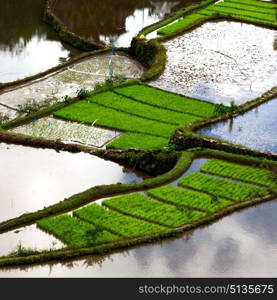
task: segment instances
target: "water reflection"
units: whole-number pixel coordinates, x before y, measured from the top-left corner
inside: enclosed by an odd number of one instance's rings
[[[277,53],[274,49],[274,40],[276,40],[276,31],[259,27],[249,24],[243,24],[238,22],[220,21],[206,23],[192,31],[188,32],[165,43],[167,50],[168,59],[165,71],[159,78],[151,83],[152,85],[190,96],[214,102],[222,102],[228,105],[232,101],[238,104],[242,104],[259,96],[276,85],[277,77],[276,67],[277,63]]]
[[[23,0],[19,1],[15,0],[2,0],[0,3],[0,63],[1,67],[0,72],[0,82],[6,82],[32,75],[50,68],[75,55],[80,52],[68,46],[62,44],[54,31],[47,25],[43,23],[42,16],[45,0]]]
[[[223,139],[236,144],[242,144],[253,149],[273,152],[277,152],[277,117],[276,113],[277,109],[277,98],[267,103],[261,105],[255,109],[233,119],[225,122],[218,123],[202,129],[197,132],[200,134],[217,138]]]
[[[19,276],[25,277],[32,276],[71,277],[195,277],[275,277],[277,268],[277,236],[274,229],[277,225],[276,215],[277,211],[277,201],[267,203],[235,213],[209,226],[194,231],[179,238],[165,240],[159,243],[137,247],[127,251],[119,252],[104,256],[91,256],[87,258],[59,263],[48,264],[37,266],[6,269],[0,270],[0,276],[14,277]]]
[[[122,182],[122,183],[140,181],[140,177],[133,173],[127,173],[123,167],[116,164],[85,153],[72,154],[67,152],[57,152],[53,150],[37,149],[20,146],[0,144],[1,169],[0,174],[1,190],[0,211],[0,221],[15,217],[26,212],[31,212],[58,202],[69,196],[83,191],[95,185],[108,184]]]
[[[142,28],[158,21],[176,9],[199,2],[201,0],[142,0],[138,1],[134,0],[116,0],[118,1],[106,0],[100,2],[96,0],[58,0],[53,3],[53,11],[64,23],[70,31],[79,35],[88,40],[99,43],[114,44],[118,46],[129,46],[131,40]]]

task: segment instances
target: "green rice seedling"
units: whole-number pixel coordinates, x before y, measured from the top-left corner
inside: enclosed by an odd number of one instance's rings
[[[204,21],[208,19],[207,17],[200,14],[195,13],[184,17],[180,19],[176,22],[168,25],[168,26],[162,28],[157,31],[158,34],[162,34],[165,35],[173,33],[180,30],[180,29],[184,30],[197,22],[202,21]]]
[[[106,231],[101,228],[88,223],[76,218],[71,217],[68,215],[60,215],[58,216],[52,217],[45,219],[39,220],[37,223],[38,227],[46,231],[60,239],[63,242],[71,246],[80,247],[84,247],[107,242],[110,242],[118,239],[119,237],[111,233]]]
[[[201,171],[208,173],[231,178],[247,182],[266,186],[269,187],[277,187],[277,183],[272,179],[272,174],[269,170],[242,165],[235,164],[220,160],[214,159],[210,159],[201,167]]]
[[[276,15],[276,13],[275,9],[272,9],[268,7],[260,7],[258,8],[254,6],[248,5],[250,4],[245,4],[242,2],[240,3],[236,2],[232,2],[226,1],[228,2],[221,2],[211,7],[211,8],[216,7],[227,8],[231,8],[241,10],[245,15],[249,14],[250,16],[252,12],[262,14]]]
[[[74,216],[91,223],[95,225],[99,225],[104,228],[114,233],[126,238],[131,238],[148,235],[165,231],[166,229],[165,227],[153,224],[131,217],[125,215],[111,210],[108,210],[96,204],[93,204],[75,211],[74,212]]]
[[[178,227],[185,224],[196,220],[204,216],[205,214],[197,211],[183,210],[181,211],[175,206],[167,204],[161,202],[147,197],[139,193],[130,194],[109,199],[104,201],[103,204],[118,211],[159,224],[166,226],[173,227]]]
[[[252,19],[252,20],[257,22],[261,20],[262,21],[269,22],[273,24],[276,24],[276,16],[271,14],[267,14],[258,12],[247,11],[235,8],[225,7],[218,4],[219,5],[215,5],[210,8],[206,8],[205,10],[207,11],[211,10],[210,11],[221,14],[223,16],[239,17],[242,19]]]
[[[218,178],[199,173],[192,173],[187,176],[180,179],[179,184],[184,187],[187,187],[212,194],[216,196],[221,197],[227,198],[236,201],[240,201],[249,200],[259,196],[265,196],[271,192],[265,188],[256,187],[251,185],[236,182]]]
[[[184,125],[192,123],[200,120],[204,118],[194,116],[187,114],[176,112],[165,109],[158,108],[150,105],[139,102],[112,92],[107,92],[98,94],[89,98],[90,102],[110,108],[116,109],[116,110],[141,117],[159,121],[175,125]]]
[[[188,190],[170,185],[166,185],[168,186],[164,186],[149,190],[148,193],[149,195],[161,200],[172,203],[176,205],[194,208],[197,209],[204,210],[209,212],[213,212],[229,205],[234,204],[230,201],[226,200],[218,198],[218,197],[195,191]]]
[[[153,136],[145,134],[127,133],[125,133],[119,137],[108,144],[106,146],[107,149],[123,149],[138,148],[148,150],[156,150],[161,149],[167,146],[168,142],[168,139]]]
[[[150,120],[135,116],[131,115],[127,113],[120,112],[114,109],[108,108],[98,105],[94,103],[87,103],[87,101],[82,101],[68,106],[54,113],[55,116],[70,120],[82,122],[89,124],[95,123],[94,124],[108,128],[112,128],[124,131],[127,131],[139,133],[144,133],[148,134],[162,137],[167,138],[172,134],[177,127],[176,125],[165,124],[157,121]]]
[[[158,107],[167,109],[179,112],[191,114],[200,117],[204,118],[208,118],[214,115],[214,104],[199,100],[190,98],[153,88],[148,86],[142,85],[134,85],[131,86],[120,88],[114,90],[115,92],[120,94],[131,98],[144,103]]]

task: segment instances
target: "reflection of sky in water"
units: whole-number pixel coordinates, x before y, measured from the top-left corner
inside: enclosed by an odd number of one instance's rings
[[[234,22],[220,21],[222,22],[209,22],[191,31],[166,42],[165,45],[167,49],[168,60],[165,72],[156,80],[152,82],[153,85],[165,89],[170,89],[175,92],[214,102],[223,102],[227,104],[234,100],[239,105],[260,95],[271,88],[276,85],[277,77],[276,67],[277,63],[277,53],[273,47],[275,36],[275,31],[259,27],[253,25]]]
[[[65,263],[18,269],[0,270],[0,276],[6,276],[10,277],[21,276],[87,277],[206,277],[275,277],[277,268],[277,236],[275,230],[277,223],[276,217],[277,211],[277,201],[273,201],[235,213],[209,226],[196,230],[190,234],[186,234],[179,238],[166,240],[150,245],[143,246],[105,256],[96,256]]]
[[[67,262],[46,264],[41,266],[15,268],[0,270],[0,276],[14,277],[18,276],[87,277],[218,277],[275,277],[277,268],[277,237],[275,230],[277,223],[277,201],[273,201],[234,213],[210,225],[182,235],[178,238],[166,239],[155,243],[117,252],[106,256],[91,256]],[[186,174],[199,169],[206,159],[196,159]]]
[[[16,230],[1,234],[0,237],[0,255],[6,255],[17,248],[20,243],[22,247],[29,249],[43,250],[48,249],[57,249],[66,246],[60,241],[53,236],[42,231],[42,230],[38,229],[36,225],[30,225]]]
[[[17,216],[27,211],[30,212],[48,206],[96,185],[108,184],[120,182],[124,183],[142,180],[133,173],[125,173],[123,167],[116,164],[85,153],[72,154],[67,152],[57,152],[53,150],[38,149],[19,146],[0,144],[1,167],[0,178],[1,185],[0,189],[1,193],[0,208],[0,221]]]
[[[277,98],[269,102],[264,104],[245,114],[237,117],[231,120],[213,125],[212,126],[198,131],[203,135],[223,139],[236,144],[242,144],[256,150],[262,150],[266,151],[277,152]]]
[[[41,37],[33,36],[31,40],[27,42],[27,44],[16,54],[12,52],[8,51],[0,51],[0,63],[1,67],[0,74],[0,82],[6,82],[11,81],[38,73],[46,70],[57,65],[58,64],[69,57],[70,52],[63,48],[62,44],[58,41],[49,41],[45,38]]]

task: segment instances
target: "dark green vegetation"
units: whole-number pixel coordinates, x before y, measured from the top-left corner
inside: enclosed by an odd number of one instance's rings
[[[212,159],[207,162],[201,167],[201,171],[208,173],[231,178],[251,183],[262,185],[269,187],[277,187],[277,182],[273,175],[271,171],[264,169],[258,168],[254,168],[249,166],[234,164],[224,161]]]
[[[73,212],[74,216],[79,218],[85,221],[102,227],[116,234],[126,238],[131,238],[146,235],[152,234],[166,230],[163,227],[130,217],[111,210],[108,210],[96,204],[93,204]]]
[[[84,247],[116,240],[118,237],[104,230],[98,226],[98,227],[68,215],[61,215],[54,217],[40,220],[37,223],[40,228],[52,234],[68,245],[76,247]]]
[[[250,185],[218,178],[199,173],[191,173],[191,174],[183,178],[179,182],[179,184],[184,187],[187,187],[206,192],[213,195],[230,199],[236,201],[242,201],[260,196],[264,196],[270,193],[270,191],[264,188],[260,188],[255,186]]]
[[[178,227],[185,224],[196,220],[204,216],[204,214],[200,212],[178,208],[172,205],[170,205],[151,199],[139,193],[135,193],[110,199],[104,201],[103,204],[109,207],[117,210],[121,212],[159,224],[166,226],[173,227]]]
[[[265,25],[277,26],[277,19],[276,15],[277,5],[271,3],[251,0],[246,1],[242,0],[226,0],[207,6],[207,7],[189,15],[185,15],[176,22],[162,28],[157,31],[160,34],[166,35],[188,29],[197,24],[200,24],[211,18],[226,17],[231,17],[237,19],[248,21]]]
[[[227,200],[221,199],[217,197],[191,190],[186,190],[182,188],[171,185],[167,185],[165,186],[159,187],[148,191],[148,194],[158,199],[180,206],[189,207],[205,211],[213,212],[224,207],[232,204],[232,202]]]
[[[127,134],[109,144],[107,148],[117,148],[121,149],[136,148],[141,148],[149,150],[158,149],[164,147],[172,134],[181,125],[187,125],[202,120],[211,116],[215,113],[215,105],[198,100],[184,97],[146,86],[142,85],[134,85],[115,89],[114,92],[107,92],[87,97],[85,100],[66,107],[54,113],[55,116],[70,120],[77,121],[89,124],[93,124],[126,132]]]

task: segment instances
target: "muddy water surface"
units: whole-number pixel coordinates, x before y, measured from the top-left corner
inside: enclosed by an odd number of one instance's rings
[[[274,42],[276,39],[276,31],[248,24],[244,24],[237,22],[219,21],[221,22],[208,22],[192,31],[188,32],[165,43],[167,49],[168,61],[165,71],[161,77],[151,83],[152,85],[190,96],[214,102],[221,102],[228,105],[232,100],[239,105],[259,96],[264,92],[277,85],[277,52],[274,48]]]
[[[23,78],[46,70],[59,64],[80,53],[79,51],[61,43],[56,33],[47,25],[42,21],[43,11],[46,0],[1,0],[0,5],[0,82],[8,82]]]
[[[116,164],[91,155],[82,153],[74,154],[63,152],[57,152],[53,150],[46,150],[12,145],[0,144],[1,169],[0,174],[1,190],[0,209],[0,221],[15,217],[27,212],[32,212],[60,201],[67,197],[85,190],[96,185],[139,181],[142,179],[133,173],[127,173],[122,166]]]

